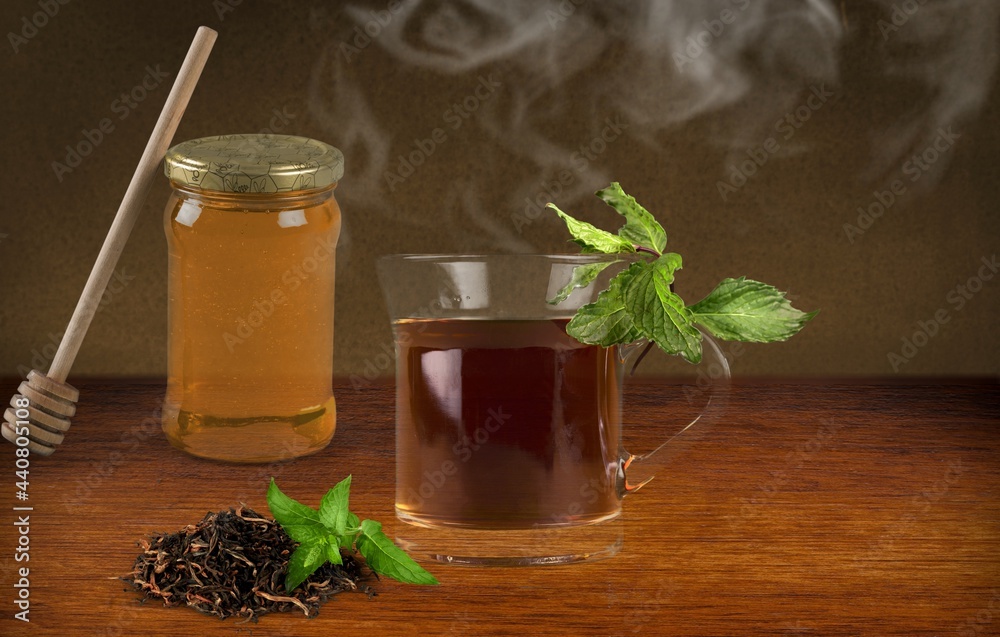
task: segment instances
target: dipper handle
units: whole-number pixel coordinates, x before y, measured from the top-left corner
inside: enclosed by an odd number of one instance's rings
[[[38,455],[47,456],[53,453],[64,437],[76,412],[77,390],[65,382],[104,292],[154,179],[160,162],[165,154],[196,85],[217,36],[215,30],[200,26],[187,54],[122,201],[57,351],[47,375],[39,370],[32,370],[4,412],[0,435],[13,443]]]
[[[176,78],[95,263],[48,372],[48,378],[58,383],[65,382],[122,251],[155,178],[157,170],[178,126],[217,37],[217,32],[203,25],[198,30]]]

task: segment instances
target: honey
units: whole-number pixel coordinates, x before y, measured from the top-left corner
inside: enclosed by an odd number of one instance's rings
[[[330,442],[336,428],[336,409],[332,391],[336,246],[341,226],[341,212],[332,194],[342,171],[342,156],[335,148],[304,138],[275,135],[245,135],[195,140],[172,148],[167,157],[167,173],[174,189],[165,211],[165,229],[169,246],[168,381],[161,425],[173,445],[195,456],[234,462],[267,462],[284,460],[320,451]]]

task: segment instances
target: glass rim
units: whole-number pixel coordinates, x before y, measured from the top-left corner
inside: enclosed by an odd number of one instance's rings
[[[618,260],[629,261],[641,258],[640,253],[616,253],[612,254],[598,253],[452,253],[400,253],[378,256],[379,261],[429,262],[450,261],[478,261],[490,259],[541,259],[559,262],[589,262],[612,261]]]

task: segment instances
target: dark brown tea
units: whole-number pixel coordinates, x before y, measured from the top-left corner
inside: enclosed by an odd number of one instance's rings
[[[395,322],[397,349],[397,511],[403,519],[426,525],[502,529],[583,524],[615,517],[621,509],[615,485],[619,471],[621,419],[620,365],[615,350],[581,344],[564,332],[568,320],[409,319]]]

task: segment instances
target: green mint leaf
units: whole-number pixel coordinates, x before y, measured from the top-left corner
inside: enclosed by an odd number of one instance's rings
[[[354,544],[355,538],[360,531],[360,519],[353,513],[349,512],[347,516],[347,521],[345,535],[342,535],[339,539],[340,546],[347,549],[351,549]]]
[[[701,341],[702,336],[693,323],[690,311],[686,308],[682,299],[669,289],[674,279],[674,271],[682,268],[681,256],[674,253],[668,253],[651,263],[641,262],[639,271],[633,276],[625,290],[625,307],[644,336],[653,341],[668,354],[679,354],[691,363],[699,363],[702,355]]]
[[[548,203],[547,207],[553,209],[559,217],[563,219],[574,241],[583,248],[584,253],[601,253],[614,254],[626,252],[630,253],[636,251],[631,242],[619,236],[599,229],[589,223],[577,220],[562,211],[552,203]]]
[[[632,244],[651,249],[658,253],[662,253],[667,243],[667,235],[664,229],[646,209],[636,202],[634,198],[624,192],[618,182],[612,182],[609,187],[594,193],[626,219],[626,224],[619,229],[618,234]]]
[[[267,493],[267,503],[272,515],[290,537],[295,541],[301,544],[317,541],[327,535],[327,531],[320,519],[317,511],[290,498],[281,491],[272,477]]]
[[[784,293],[769,285],[741,277],[737,279],[729,278],[722,281],[707,297],[690,307],[693,320],[721,339],[754,342],[767,342],[784,341],[799,331],[817,312],[806,313],[793,308]]]
[[[653,341],[667,353],[680,355],[693,364],[701,361],[702,353],[702,334],[696,324],[722,339],[761,342],[782,341],[798,332],[817,312],[805,313],[792,307],[783,293],[768,285],[743,278],[725,280],[707,297],[692,307],[685,307],[683,300],[670,290],[675,271],[681,269],[681,256],[670,253],[661,255],[656,261],[638,261],[612,279],[607,290],[600,293],[596,301],[580,308],[567,326],[567,333],[583,343],[607,346],[634,342],[644,337]],[[666,232],[649,212],[623,191],[617,181],[595,194],[627,219],[616,236],[566,215],[552,203],[546,204],[564,220],[574,240],[585,253],[663,252],[667,242]],[[556,304],[566,299],[574,289],[592,283],[600,272],[574,270],[570,281],[549,303]]]
[[[290,556],[285,582],[286,591],[291,592],[327,561],[335,565],[343,565],[341,548],[352,550],[355,545],[373,571],[406,583],[425,584],[438,584],[437,580],[394,544],[381,530],[381,524],[371,520],[360,521],[357,515],[347,510],[351,480],[350,474],[323,497],[319,512],[288,497],[280,490],[272,477],[266,496],[272,514],[289,536],[300,544]]]
[[[352,476],[348,476],[325,494],[321,500],[319,511],[319,518],[328,531],[339,537],[344,536],[346,532],[349,510],[349,495]]]
[[[570,281],[551,299],[546,302],[552,305],[556,305],[567,299],[574,289],[586,287],[596,279],[602,271],[615,262],[600,262],[575,266],[572,272]]]
[[[432,585],[440,584],[432,575],[421,567],[401,549],[397,547],[381,530],[381,524],[372,520],[363,520],[361,524],[361,533],[357,541],[357,548],[366,560],[369,567],[378,573],[405,583]]]
[[[338,540],[325,542],[326,560],[327,561],[335,565],[343,565],[343,560],[340,551],[340,547],[339,542],[340,538],[332,536],[331,535],[330,540]]]
[[[633,263],[628,269],[619,273],[610,281],[608,289],[600,293],[596,301],[581,307],[567,325],[566,330],[569,335],[583,343],[605,346],[629,343],[642,337],[625,305],[624,290],[634,276],[645,266],[645,262]]]
[[[303,543],[294,551],[289,560],[288,570],[286,574],[285,585],[286,591],[291,592],[321,566],[327,559],[326,550],[327,542],[320,540]]]

